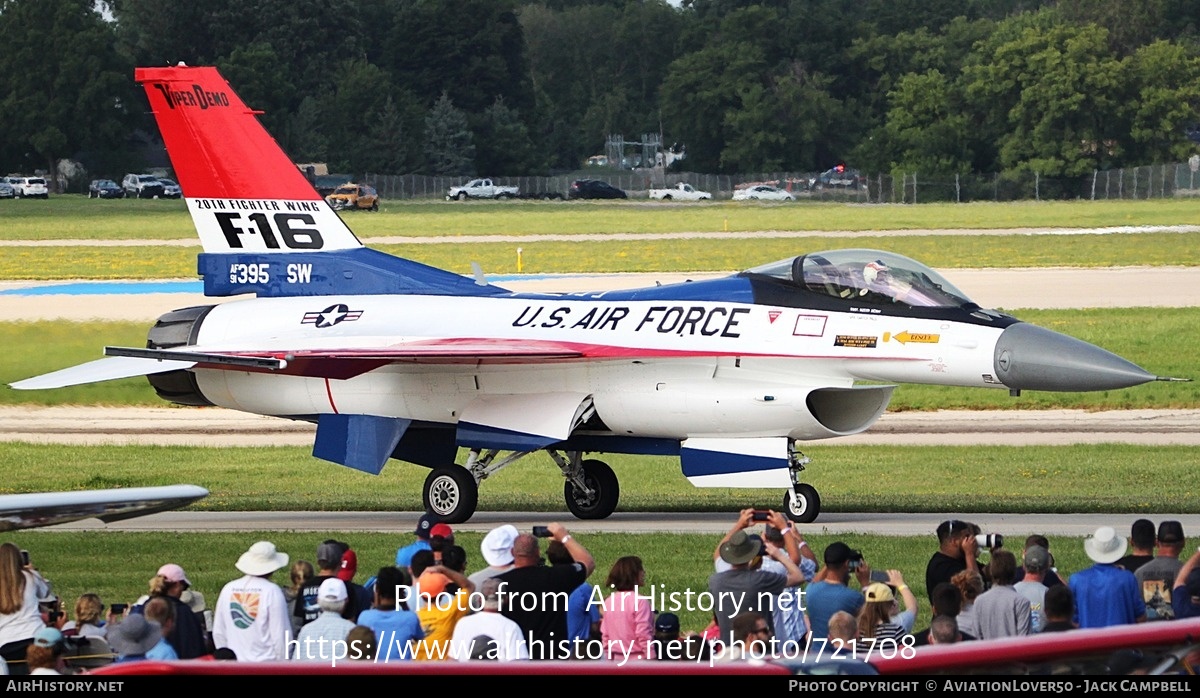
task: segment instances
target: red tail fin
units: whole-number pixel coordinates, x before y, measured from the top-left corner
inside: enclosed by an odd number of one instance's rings
[[[180,67],[140,68],[135,69],[135,80],[144,85],[148,98],[185,197],[190,198],[315,200],[321,198],[305,177],[256,118],[256,112],[247,107],[214,67]]]

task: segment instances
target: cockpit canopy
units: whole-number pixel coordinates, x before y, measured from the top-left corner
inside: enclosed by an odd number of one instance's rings
[[[747,274],[774,277],[813,292],[860,303],[889,304],[902,304],[914,307],[958,307],[975,304],[962,292],[931,268],[904,256],[884,251],[865,249],[843,249],[819,252],[782,260],[748,270]]]

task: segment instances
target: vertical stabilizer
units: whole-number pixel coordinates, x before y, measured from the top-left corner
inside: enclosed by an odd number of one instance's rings
[[[326,203],[258,120],[256,112],[247,107],[214,67],[172,67],[135,69],[135,80],[143,84],[181,188],[206,253],[305,253],[362,248],[362,244]]]

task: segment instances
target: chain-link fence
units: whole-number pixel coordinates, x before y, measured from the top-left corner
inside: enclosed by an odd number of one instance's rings
[[[600,179],[627,192],[631,198],[645,198],[650,188],[670,187],[682,181],[712,194],[714,199],[729,199],[736,189],[756,184],[770,184],[791,192],[798,199],[859,201],[866,203],[914,203],[992,201],[1145,199],[1200,195],[1200,161],[1194,157],[1191,162],[1096,171],[1081,177],[1047,177],[1035,172],[942,176],[900,172],[889,174],[861,175],[848,170],[846,176],[827,182],[816,172],[785,172],[720,175],[683,172],[665,174],[660,168],[614,173],[610,171],[545,177],[493,177],[496,184],[518,187],[523,195],[559,194],[565,198],[574,178]],[[449,188],[466,183],[469,177],[366,174],[359,180],[376,188],[384,199],[444,199]]]

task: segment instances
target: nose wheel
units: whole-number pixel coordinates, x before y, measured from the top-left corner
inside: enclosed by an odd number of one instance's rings
[[[785,493],[783,504],[783,512],[790,520],[796,523],[811,523],[817,518],[820,508],[820,499],[818,493],[814,487],[805,483],[796,485]]]
[[[427,511],[434,514],[443,522],[455,524],[469,520],[476,510],[478,499],[478,485],[470,471],[457,465],[434,468],[428,475],[423,486],[423,505]]]

